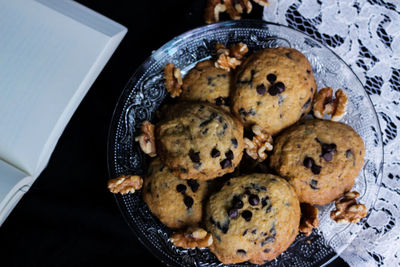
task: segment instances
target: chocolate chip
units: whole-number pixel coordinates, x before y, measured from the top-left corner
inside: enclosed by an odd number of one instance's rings
[[[315,164],[313,166],[312,164],[311,171],[314,172],[312,173],[317,175],[320,174],[321,170],[321,166],[319,166]]]
[[[275,241],[275,237],[273,236],[269,236],[261,243],[265,245],[265,244],[270,243]]]
[[[245,188],[244,194],[247,195],[251,195],[251,193],[250,188]]]
[[[224,169],[228,167],[232,166],[232,164],[231,160],[227,159],[225,159],[221,161],[220,164],[222,169]]]
[[[276,232],[275,223],[273,223],[273,224],[269,231],[272,236],[275,237],[276,236]]]
[[[208,132],[208,130],[210,129],[206,128],[202,131],[203,136],[204,135]]]
[[[221,227],[221,232],[222,230],[223,234],[226,234],[228,232],[229,228],[229,224],[226,224]]]
[[[320,188],[316,185],[318,185],[318,181],[313,179],[311,179],[309,183],[309,185],[313,190],[317,190]]]
[[[248,222],[251,220],[252,216],[252,212],[248,210],[246,210],[242,212],[241,216]]]
[[[178,184],[176,187],[176,191],[180,193],[185,193],[185,192],[187,188],[184,184]]]
[[[235,209],[239,209],[243,208],[244,205],[242,199],[241,201],[240,197],[236,196],[234,196],[232,200],[232,207]]]
[[[254,206],[258,205],[260,201],[258,196],[254,194],[251,194],[249,197],[249,203],[253,206]]]
[[[236,138],[232,138],[231,141],[232,144],[234,148],[237,148],[238,146],[238,142]]]
[[[258,229],[255,229],[251,231],[252,234],[256,234],[257,230]]]
[[[220,222],[215,222],[216,227],[221,230],[223,234],[226,234],[229,229],[229,225],[230,223],[229,218],[226,218],[223,224],[222,223],[222,226]]]
[[[275,84],[273,85],[278,88],[278,92],[281,93],[285,90],[285,86],[284,83],[280,82],[278,82]]]
[[[247,234],[248,230],[249,229],[245,229],[245,230],[242,235],[243,236],[245,236]]]
[[[307,69],[306,71],[308,74],[312,73],[310,72],[312,71]]]
[[[266,213],[268,213],[272,210],[272,206],[270,203],[269,205],[266,209]]]
[[[227,97],[222,98],[224,99],[224,104],[226,105],[230,105],[230,99],[231,98]]]
[[[236,209],[230,209],[228,212],[229,217],[232,219],[236,218],[237,216],[238,218],[238,210]]]
[[[241,255],[246,255],[246,251],[242,249],[238,249],[236,252],[236,254]]]
[[[202,164],[203,163],[196,163],[192,166],[197,170],[199,170],[201,168]]]
[[[198,190],[200,185],[199,184],[196,180],[192,179],[190,179],[186,181],[187,183],[191,189],[193,193],[194,193]]]
[[[267,78],[267,79],[270,83],[274,83],[275,82],[277,78],[276,75],[271,73],[272,74],[268,74],[266,78]]]
[[[187,208],[191,208],[194,202],[192,197],[185,195],[184,198],[184,204],[185,204]]]
[[[352,149],[348,149],[346,152],[346,158],[348,158],[353,155],[353,153]]]
[[[303,162],[303,164],[306,168],[310,168],[314,165],[314,161],[313,158],[309,157],[306,157]]]
[[[242,115],[243,116],[247,116],[248,114],[245,110],[244,108],[240,108],[238,111],[238,113]]]
[[[192,162],[196,163],[200,163],[200,152],[195,152],[191,150],[189,153],[189,156]]]
[[[216,222],[213,217],[210,217],[209,220],[212,225],[216,225]]]
[[[224,103],[224,98],[223,97],[219,97],[215,99],[215,104],[219,106],[223,105]]]
[[[336,144],[332,143],[334,144],[330,144],[330,147],[332,151],[330,152],[336,153],[337,152],[337,148]]]
[[[261,199],[262,208],[264,208],[270,201],[269,202],[269,197],[267,196]]]
[[[207,125],[213,120],[217,117],[217,113],[213,112],[212,112],[209,118],[201,123],[201,124],[198,126],[203,127]]]
[[[266,92],[266,88],[264,84],[261,84],[257,86],[256,89],[257,93],[260,95],[264,95]]]
[[[262,251],[265,253],[269,253],[271,251],[269,250],[271,249],[267,248]]]
[[[326,162],[327,160],[328,162],[332,160],[333,156],[332,153],[326,152],[328,153],[324,153],[322,156]]]
[[[336,150],[336,144],[326,144],[324,143],[320,146],[322,147],[322,151],[325,152],[334,152],[335,154]]]
[[[220,156],[220,151],[218,149],[214,148],[213,148],[211,152],[212,159],[213,158],[215,158]]]
[[[257,114],[255,112],[252,107],[248,112],[248,114],[253,116]]]
[[[285,90],[285,86],[282,82],[278,82],[270,86],[269,90],[268,91],[270,95],[274,96],[278,94],[283,92]]]
[[[234,159],[234,155],[232,151],[233,150],[229,150],[229,151],[225,153],[226,158],[230,160],[233,160]]]

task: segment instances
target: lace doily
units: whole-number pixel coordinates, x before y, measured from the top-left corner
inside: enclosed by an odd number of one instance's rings
[[[400,266],[400,210],[398,206],[400,202],[400,141],[398,133],[400,118],[400,34],[400,2],[392,0],[355,0],[349,1],[327,0],[305,0],[301,1],[285,0],[274,0],[264,9],[263,20],[286,25],[303,32],[328,46],[350,65],[362,82],[374,105],[379,117],[384,145],[384,164],[382,181],[377,199],[367,218],[364,226],[358,235],[345,251],[341,253],[341,257],[352,266]]]

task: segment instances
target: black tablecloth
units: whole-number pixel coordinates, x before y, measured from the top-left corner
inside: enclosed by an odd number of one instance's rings
[[[123,88],[135,70],[151,53],[173,37],[193,28],[204,25],[203,14],[205,0],[187,1],[116,1],[81,0],[79,2],[128,27],[128,33],[105,68],[91,88],[67,126],[46,168],[0,228],[0,266],[116,266],[120,265],[141,266],[145,262],[150,266],[162,265],[136,238],[125,222],[112,195],[107,191],[106,184],[108,179],[106,151],[108,131],[114,107]],[[262,19],[262,8],[255,5],[253,13],[244,17]],[[338,266],[347,265],[339,259],[329,266]]]

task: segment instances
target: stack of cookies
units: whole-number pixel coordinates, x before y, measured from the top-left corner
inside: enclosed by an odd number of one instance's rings
[[[347,98],[341,90],[337,90],[336,99],[332,97],[332,89],[328,88],[318,91],[310,63],[302,53],[294,49],[284,47],[264,49],[245,57],[248,50],[246,44],[236,44],[229,49],[218,43],[217,50],[218,59],[199,62],[182,80],[179,69],[170,63],[165,67],[166,88],[175,99],[164,109],[164,114],[155,126],[146,121],[142,127],[142,134],[137,138],[143,151],[152,157],[142,191],[143,197],[152,212],[162,223],[177,231],[170,239],[174,244],[185,248],[208,247],[223,264],[230,264],[248,261],[255,264],[262,264],[275,258],[288,248],[300,231],[308,235],[318,225],[317,210],[313,205],[323,205],[339,199],[351,189],[362,166],[365,151],[362,139],[351,127],[339,122],[321,119],[330,115],[337,120],[344,115]],[[364,206],[357,204],[361,211],[347,221],[356,222],[367,213]],[[129,186],[129,177],[122,181],[120,176],[118,182],[111,180],[108,186]],[[305,119],[314,107],[319,119]],[[307,207],[303,213],[300,207]],[[342,210],[341,216],[348,211]]]

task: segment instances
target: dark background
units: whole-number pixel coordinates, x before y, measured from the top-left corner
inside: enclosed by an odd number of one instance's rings
[[[187,1],[117,1],[79,0],[84,5],[120,23],[128,28],[128,32],[121,44],[88,93],[67,126],[46,168],[0,228],[0,266],[116,266],[120,265],[141,266],[145,260],[147,266],[163,266],[138,240],[125,222],[112,195],[106,188],[108,178],[106,154],[108,131],[113,111],[119,96],[128,80],[138,66],[155,50],[174,37],[193,28],[204,25],[203,18],[205,0]],[[254,4],[252,14],[243,17],[249,18],[262,19],[262,8]],[[348,266],[339,257],[331,266]]]

